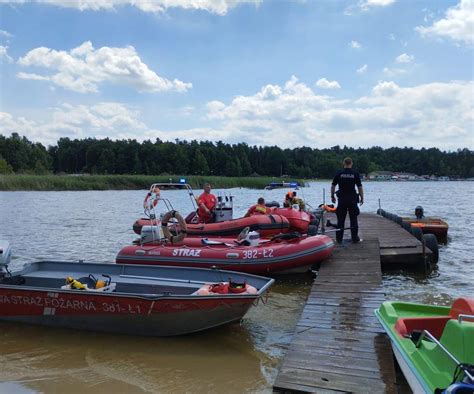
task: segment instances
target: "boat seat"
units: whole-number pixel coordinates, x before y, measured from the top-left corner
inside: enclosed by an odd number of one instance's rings
[[[415,331],[428,330],[435,338],[439,339],[442,334],[446,324],[450,318],[450,316],[437,316],[433,317],[411,318],[399,318],[396,323],[395,328],[399,335],[403,337],[409,337]]]
[[[470,298],[464,298],[463,297],[456,299],[453,303],[450,311],[450,315],[453,319],[457,319],[459,315],[459,314],[474,315],[474,299]]]
[[[450,319],[446,324],[445,328],[441,337],[440,342],[462,363],[474,365],[474,321],[463,320],[461,323],[456,319]]]

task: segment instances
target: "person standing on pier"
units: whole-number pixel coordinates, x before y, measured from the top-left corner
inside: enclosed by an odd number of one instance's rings
[[[336,204],[336,194],[337,196],[337,207],[336,211],[337,219],[336,243],[342,243],[346,214],[349,213],[352,243],[357,243],[361,241],[358,235],[358,221],[357,217],[360,212],[358,204],[362,205],[364,201],[364,196],[363,189],[359,173],[352,169],[353,163],[351,157],[346,157],[343,162],[343,170],[338,171],[332,182],[331,191],[331,201]],[[335,191],[336,185],[340,185],[338,191]],[[358,193],[356,192],[356,186]]]

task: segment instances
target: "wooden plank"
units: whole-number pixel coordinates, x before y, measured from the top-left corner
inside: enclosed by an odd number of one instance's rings
[[[375,239],[368,239],[360,244],[339,246],[330,259],[321,266],[295,330],[292,341],[283,361],[274,385],[275,390],[310,392],[378,392],[396,393],[395,374],[391,349],[382,328],[376,319],[373,312],[384,300],[384,293],[381,287],[382,282],[379,241]]]

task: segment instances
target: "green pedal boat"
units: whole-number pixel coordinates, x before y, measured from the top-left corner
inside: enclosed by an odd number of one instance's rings
[[[374,312],[390,338],[394,354],[411,388],[415,394],[422,393],[433,393],[474,394],[474,298],[457,298],[451,307],[446,307],[400,302],[385,302]]]

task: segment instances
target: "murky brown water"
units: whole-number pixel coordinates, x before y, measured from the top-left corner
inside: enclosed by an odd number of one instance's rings
[[[81,393],[90,391],[99,392],[270,392],[278,367],[310,289],[311,279],[306,277],[294,282],[278,282],[273,288],[267,304],[260,304],[247,314],[241,325],[232,325],[188,336],[172,338],[148,338],[101,334],[0,323],[0,393],[58,392]],[[0,238],[9,240],[14,247],[13,270],[25,263],[41,259],[55,259],[112,262],[119,249],[135,238],[130,225],[140,215],[144,191],[105,191],[101,192],[0,192]],[[416,205],[423,204],[426,214],[445,218],[450,224],[450,242],[440,250],[440,266],[428,278],[394,271],[384,275],[384,286],[390,298],[447,304],[460,295],[474,295],[474,236],[470,230],[474,225],[474,211],[471,200],[474,191],[472,182],[409,182],[405,183],[365,183],[367,201],[363,211],[375,212],[380,197],[385,210],[400,214],[410,214]],[[263,191],[243,189],[226,190],[236,196],[235,215],[239,215],[262,194],[268,200],[281,200],[286,190]],[[322,187],[328,189],[330,184],[317,182],[299,192],[315,207],[322,201]],[[167,192],[177,210],[188,213],[190,205],[183,192]],[[451,201],[452,191],[456,189],[456,201]]]

